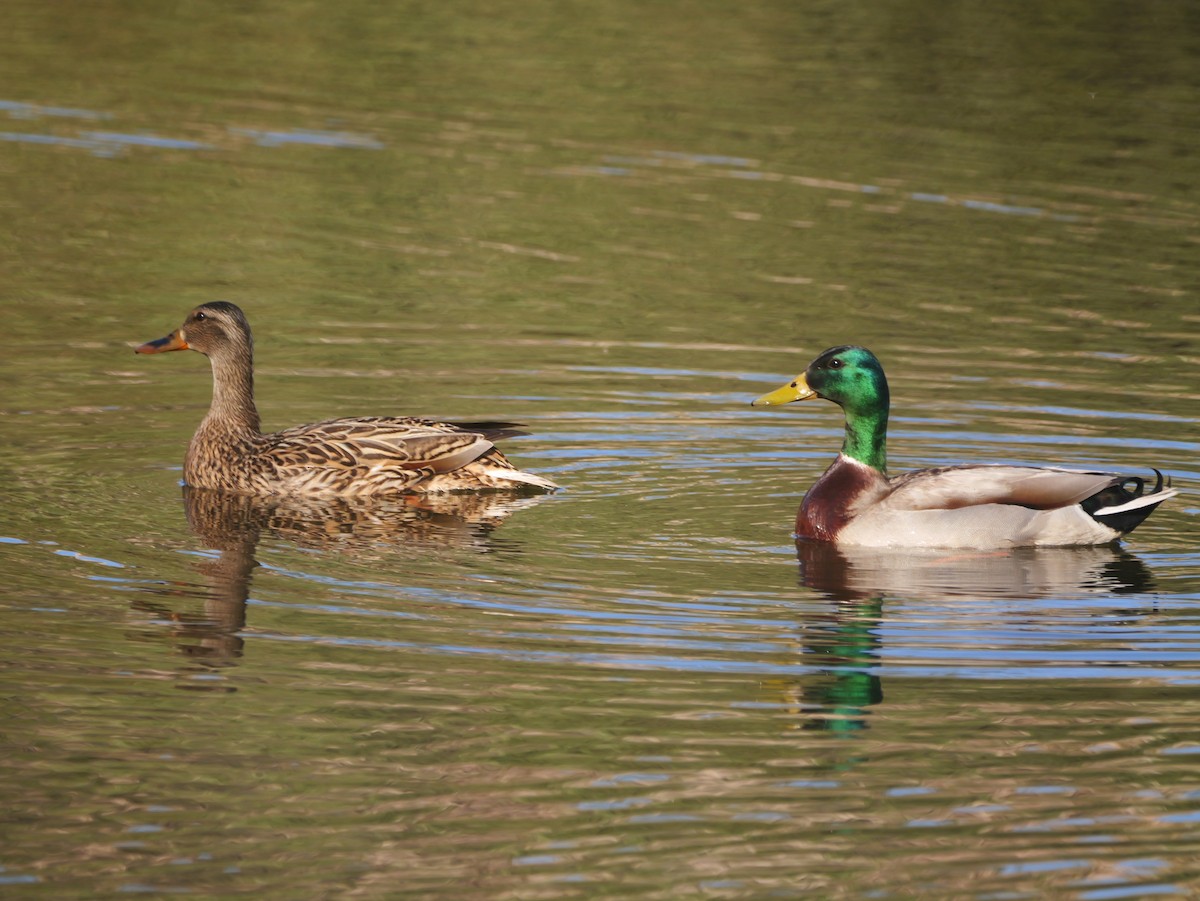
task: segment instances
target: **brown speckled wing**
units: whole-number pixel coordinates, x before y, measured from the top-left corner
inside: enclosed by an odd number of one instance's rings
[[[405,490],[421,479],[458,470],[492,450],[494,446],[479,434],[461,431],[420,420],[376,418],[334,420],[293,428],[272,435],[272,444],[260,456],[263,465],[278,479],[307,489],[358,494]]]

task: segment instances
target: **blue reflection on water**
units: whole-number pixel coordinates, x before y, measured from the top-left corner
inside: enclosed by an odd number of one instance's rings
[[[8,112],[10,118],[21,118],[28,119],[40,117],[77,118],[89,120],[96,120],[110,118],[110,114],[83,109],[49,106],[13,101],[0,100],[0,110]]]
[[[201,142],[185,139],[170,138],[152,134],[129,134],[117,132],[94,132],[88,131],[82,133],[85,139],[93,140],[102,144],[117,146],[137,146],[164,149],[199,150],[216,149],[211,145]]]
[[[385,148],[385,144],[372,137],[341,131],[325,131],[301,129],[279,130],[261,130],[233,128],[232,133],[246,136],[254,139],[256,144],[265,147],[275,147],[294,144],[342,148],[380,150]]]

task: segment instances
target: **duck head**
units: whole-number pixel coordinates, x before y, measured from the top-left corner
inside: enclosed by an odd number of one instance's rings
[[[223,355],[231,351],[240,355],[252,354],[253,343],[249,326],[244,314],[239,307],[229,302],[217,301],[198,306],[189,313],[182,326],[163,338],[147,342],[134,349],[137,354],[150,354],[181,350],[194,350],[210,357]]]
[[[809,364],[806,370],[789,383],[753,401],[752,406],[778,405],[820,397],[841,405],[849,413],[864,414],[888,408],[890,401],[888,385],[882,366],[872,352],[863,346],[844,345],[827,349]]]
[[[843,446],[843,454],[882,471],[886,469],[886,432],[890,401],[888,384],[881,363],[869,349],[860,346],[844,345],[827,349],[809,364],[806,370],[789,383],[753,401],[752,406],[767,406],[780,405],[819,397],[834,402],[843,408],[846,419],[846,440]]]

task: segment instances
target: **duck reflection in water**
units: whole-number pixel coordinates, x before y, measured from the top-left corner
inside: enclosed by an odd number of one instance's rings
[[[138,606],[174,624],[173,637],[183,654],[204,667],[230,666],[244,651],[242,632],[246,624],[246,608],[259,542],[264,538],[281,540],[302,548],[335,553],[352,552],[356,561],[420,555],[422,559],[441,553],[488,553],[516,547],[509,542],[498,543],[492,532],[514,512],[538,503],[543,496],[519,496],[508,493],[476,494],[401,495],[386,499],[287,497],[258,498],[184,486],[183,495],[187,521],[204,546],[216,554],[202,554],[195,565],[204,583],[194,586],[172,583],[154,592],[162,595],[199,597],[203,600],[203,611],[183,614],[158,603],[139,601]]]
[[[1115,545],[1076,547],[1029,547],[990,551],[943,549],[888,549],[844,548],[800,539],[796,541],[801,583],[838,601],[853,601],[876,596],[905,597],[936,603],[976,599],[1043,599],[1081,594],[1120,594],[1146,591],[1154,584],[1149,570],[1139,558]]]
[[[1110,595],[1145,592],[1153,586],[1150,572],[1140,559],[1116,546],[1024,548],[990,552],[837,548],[827,542],[796,541],[800,583],[833,602],[827,614],[806,619],[802,626],[802,654],[817,674],[791,687],[789,693],[797,708],[807,713],[804,728],[850,733],[868,727],[869,709],[883,700],[883,685],[879,676],[884,600],[905,598],[932,604],[998,600],[1035,600],[1090,595]]]

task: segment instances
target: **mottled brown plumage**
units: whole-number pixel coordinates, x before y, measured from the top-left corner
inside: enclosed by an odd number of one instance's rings
[[[507,423],[453,423],[394,417],[359,417],[334,419],[263,434],[253,395],[253,339],[243,311],[229,302],[212,302],[193,309],[179,329],[164,338],[138,346],[137,354],[193,349],[209,357],[213,373],[213,397],[210,409],[190,442],[184,462],[184,479],[189,486],[254,495],[310,495],[359,496],[494,490],[548,492],[558,487],[546,478],[517,470],[492,443],[493,436],[515,434]]]

